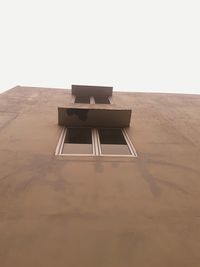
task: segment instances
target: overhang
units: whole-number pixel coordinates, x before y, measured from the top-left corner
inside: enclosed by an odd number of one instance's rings
[[[72,94],[76,96],[108,96],[106,97],[112,96],[113,88],[113,87],[100,86],[96,86],[80,85],[72,85]]]
[[[131,115],[131,109],[111,108],[99,108],[75,107],[58,107],[58,124],[63,126],[70,127],[129,127],[130,123]]]

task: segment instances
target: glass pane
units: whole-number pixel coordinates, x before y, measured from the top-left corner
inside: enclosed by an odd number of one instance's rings
[[[92,148],[92,144],[76,144],[64,143],[63,149],[62,153],[65,154],[92,154],[93,152]]]
[[[93,153],[92,142],[92,136],[91,129],[89,128],[68,128],[66,134],[65,141],[63,147],[62,153],[65,154],[91,154]]]
[[[100,142],[102,144],[126,144],[126,142],[122,132],[121,129],[111,129],[101,128],[97,131],[99,132]]]
[[[113,129],[102,128],[98,129],[100,141],[101,148],[101,152],[102,154],[113,155],[130,155],[131,153],[125,139],[121,129]]]
[[[110,102],[108,98],[109,97],[94,97],[96,105],[97,104],[110,104]]]
[[[65,139],[65,143],[70,143],[87,144],[92,144],[92,138],[91,129],[89,128],[68,128],[67,131]]]
[[[88,96],[76,96],[75,99],[75,103],[88,103],[89,105],[90,101],[90,97]]]
[[[101,152],[102,154],[119,155],[130,155],[131,153],[127,145],[122,145],[118,144],[112,145],[114,144],[109,145],[111,144],[102,144],[101,147]]]

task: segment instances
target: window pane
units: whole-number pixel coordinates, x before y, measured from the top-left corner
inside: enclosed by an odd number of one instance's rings
[[[90,103],[90,97],[88,96],[76,96],[75,99],[75,103]]]
[[[122,132],[121,129],[111,129],[101,128],[97,131],[99,131],[100,143],[103,144],[126,144],[126,142]]]
[[[91,154],[93,153],[92,144],[92,138],[91,129],[89,128],[68,128],[66,134],[65,140],[62,153],[65,154]]]
[[[109,97],[94,97],[96,105],[97,104],[110,104],[110,102],[108,98]]]
[[[113,145],[112,143],[112,145],[106,144],[102,144],[101,147],[101,152],[102,154],[119,155],[130,155],[131,153],[127,145],[123,145],[117,144]]]
[[[92,139],[91,130],[90,128],[68,128],[67,131],[65,139],[65,143],[71,143],[86,144],[90,144],[92,143]]]
[[[102,154],[113,155],[130,155],[131,153],[125,139],[121,129],[112,129],[100,128],[98,131],[100,140],[101,152]]]
[[[76,144],[64,143],[63,147],[62,154],[92,154],[93,152],[92,145],[90,144]]]

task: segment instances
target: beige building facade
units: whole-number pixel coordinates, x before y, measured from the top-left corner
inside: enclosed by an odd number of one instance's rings
[[[74,104],[71,90],[27,87],[18,86],[0,95],[0,267],[45,267],[67,267],[147,267],[200,267],[200,118],[200,95],[191,95],[148,93],[112,92],[111,104]],[[115,123],[115,111],[124,113],[118,113],[120,123],[119,127],[125,130],[136,153],[130,156],[114,155],[99,155],[98,144],[96,155],[66,155],[69,153],[56,153],[65,123],[72,123],[70,127],[77,127],[78,121],[64,119],[64,125],[59,122],[59,108],[63,110],[76,107],[80,109],[93,109],[90,114],[98,114],[98,110],[111,111],[105,119],[112,118],[111,129]],[[97,122],[90,116],[91,123]],[[128,111],[132,110],[131,117]],[[129,127],[127,125],[129,115]]]

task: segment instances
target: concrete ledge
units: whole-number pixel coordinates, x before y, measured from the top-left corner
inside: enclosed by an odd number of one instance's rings
[[[72,85],[72,94],[78,96],[109,96],[107,97],[112,96],[113,88],[113,87],[100,86],[96,86],[80,85]]]
[[[72,127],[127,127],[130,125],[131,113],[131,109],[100,109],[82,108],[78,107],[76,108],[72,108],[58,107],[58,124],[63,126]]]

